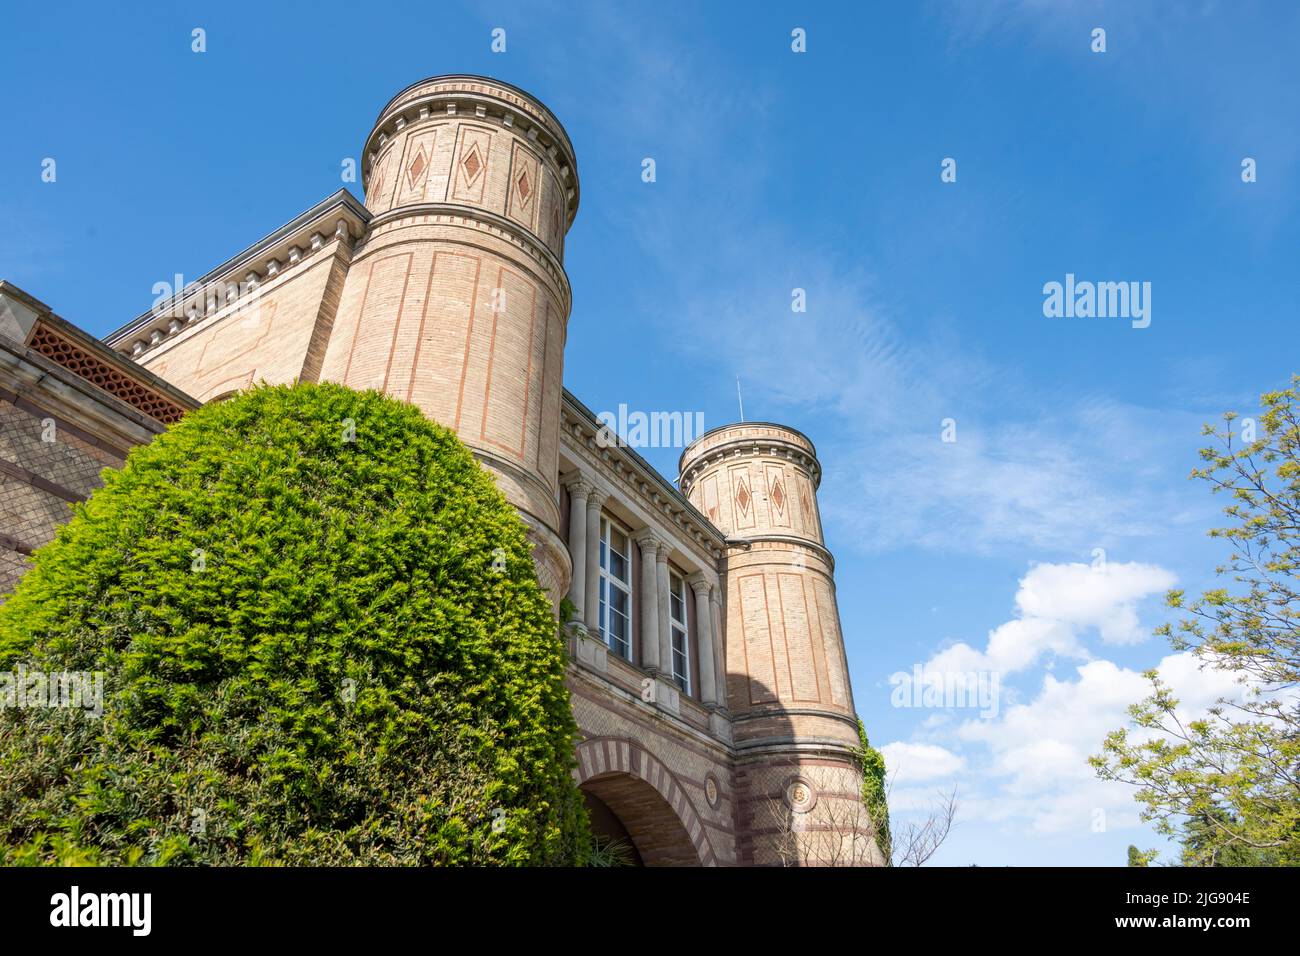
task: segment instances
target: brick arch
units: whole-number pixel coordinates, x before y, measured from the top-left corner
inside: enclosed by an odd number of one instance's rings
[[[579,786],[590,791],[611,807],[627,828],[647,864],[717,866],[717,861],[706,830],[683,785],[661,761],[636,741],[623,737],[595,737],[583,741],[577,748],[578,765],[575,774]],[[642,841],[655,845],[642,847]]]

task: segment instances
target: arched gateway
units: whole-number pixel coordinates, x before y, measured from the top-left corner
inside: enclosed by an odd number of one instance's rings
[[[684,788],[664,764],[638,743],[628,738],[598,737],[583,741],[577,748],[578,765],[575,776],[582,790],[596,801],[597,807],[609,810],[634,846],[642,863],[647,866],[715,866],[717,862],[704,827]],[[594,824],[600,829],[599,813],[593,812]]]

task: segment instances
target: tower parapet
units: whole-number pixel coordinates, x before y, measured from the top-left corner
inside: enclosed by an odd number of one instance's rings
[[[365,146],[363,173],[367,207],[372,214],[367,235],[355,249],[320,376],[357,388],[375,388],[411,402],[460,435],[529,524],[540,579],[556,603],[568,590],[572,562],[559,535],[558,473],[563,354],[572,295],[563,267],[563,239],[576,214],[578,195],[576,161],[566,132],[546,106],[512,85],[480,76],[431,77],[402,91],[383,108]]]
[[[835,594],[833,557],[825,546],[816,495],[822,471],[812,442],[798,430],[770,423],[741,423],[713,429],[686,449],[680,461],[681,488],[695,506],[729,536],[726,564],[726,687],[737,756],[739,852],[743,863],[871,863],[878,859],[862,803],[857,726]]]

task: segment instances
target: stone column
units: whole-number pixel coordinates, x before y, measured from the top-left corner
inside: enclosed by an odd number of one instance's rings
[[[656,556],[657,576],[657,598],[659,622],[659,655],[660,665],[666,679],[671,680],[673,673],[673,662],[671,644],[671,617],[669,591],[668,546],[665,541],[659,548]]]
[[[640,612],[640,643],[641,667],[656,674],[662,670],[659,648],[659,611],[657,565],[657,553],[663,542],[648,528],[637,533],[634,537],[640,549],[641,557],[641,576],[637,598]]]
[[[723,617],[720,596],[720,590],[717,586],[710,588],[710,616],[714,638],[715,674],[717,689],[718,704],[723,707],[729,707],[728,697],[725,638],[722,628]]]
[[[710,599],[710,585],[701,572],[696,572],[687,579],[695,595],[695,613],[698,644],[696,655],[699,665],[699,678],[700,699],[705,705],[714,706],[719,702],[716,685],[714,642],[712,619],[712,609]]]
[[[599,561],[600,533],[600,517],[603,504],[609,495],[603,491],[594,487],[588,493],[586,506],[585,565],[584,618],[589,632],[594,635],[600,634],[599,583],[600,570]]]
[[[572,473],[563,479],[570,496],[568,543],[573,568],[568,597],[577,609],[576,621],[585,621],[587,530],[586,508],[589,495],[593,488],[592,484],[584,479],[577,473]]]

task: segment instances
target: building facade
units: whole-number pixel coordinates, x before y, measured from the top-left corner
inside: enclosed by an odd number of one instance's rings
[[[832,557],[824,543],[816,498],[821,469],[812,443],[797,430],[775,424],[741,423],[707,432],[683,451],[679,489],[619,441],[563,385],[563,355],[572,300],[563,247],[580,202],[576,156],[563,126],[541,102],[507,83],[476,76],[442,76],[415,83],[385,105],[366,141],[362,167],[364,204],[342,189],[98,343],[10,284],[0,287],[0,589],[12,586],[32,549],[50,539],[69,502],[90,493],[99,471],[191,409],[259,382],[328,381],[385,391],[455,430],[494,477],[527,525],[540,581],[557,607],[571,601],[569,689],[579,730],[576,773],[598,834],[625,839],[644,865],[874,864],[880,861],[860,798],[857,726],[835,596]],[[36,424],[51,421],[64,445],[40,440]]]

